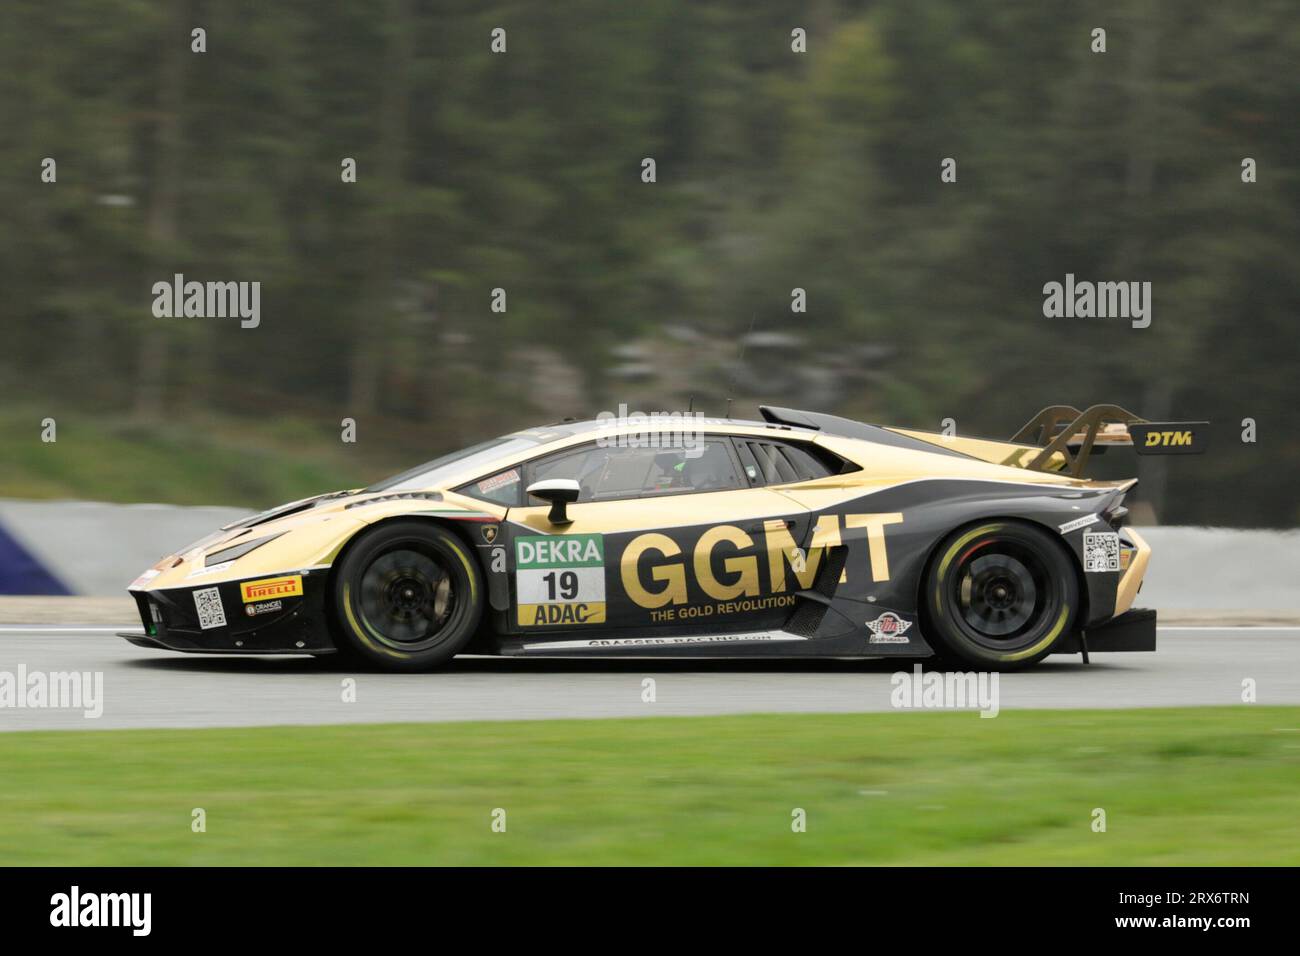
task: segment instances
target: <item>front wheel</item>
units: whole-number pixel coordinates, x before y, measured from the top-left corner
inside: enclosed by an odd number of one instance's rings
[[[381,525],[365,533],[349,547],[336,574],[334,602],[342,649],[387,670],[424,670],[446,663],[472,639],[482,617],[484,588],[481,574],[468,548],[455,535],[441,527],[416,521],[402,521]]]
[[[1079,583],[1074,565],[1059,541],[1034,526],[1013,522],[993,522],[955,533],[942,543],[926,577],[924,603],[931,632],[940,654],[977,667],[1008,670],[1031,665],[1049,654],[1062,636],[1069,633],[1079,605]]]

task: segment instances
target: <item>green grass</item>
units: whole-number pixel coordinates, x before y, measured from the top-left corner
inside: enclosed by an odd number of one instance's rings
[[[364,485],[394,468],[387,459],[368,461],[369,449],[340,442],[338,431],[276,415],[257,422],[212,418],[199,427],[187,424],[140,424],[133,421],[71,414],[57,417],[57,442],[41,441],[42,414],[35,410],[6,408],[0,414],[0,497],[35,499],[75,498],[98,501],[236,505],[259,508],[333,490]]]
[[[1300,863],[1300,708],[1239,707],[1174,710],[1005,712],[990,721],[970,712],[724,717],[206,730],[6,733],[0,736],[0,858],[10,864],[1284,864]],[[191,833],[191,809],[206,809],[207,833]],[[807,833],[791,832],[791,810],[807,811]],[[491,812],[507,810],[507,832],[490,831]],[[1092,832],[1092,810],[1107,811],[1107,833]]]

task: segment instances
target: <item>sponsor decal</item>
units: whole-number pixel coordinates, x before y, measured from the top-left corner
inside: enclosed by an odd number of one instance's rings
[[[503,487],[518,483],[520,479],[517,469],[511,469],[480,481],[477,486],[480,493],[486,494]]]
[[[282,610],[283,604],[281,600],[275,600],[259,603],[246,605],[245,610],[246,615],[250,617]]]
[[[1151,431],[1146,436],[1143,446],[1148,448],[1153,447],[1167,447],[1190,446],[1192,442],[1192,433],[1189,429],[1180,431]]]
[[[524,645],[525,650],[559,649],[566,650],[582,649],[597,650],[604,648],[631,647],[645,647],[763,642],[787,642],[808,640],[804,637],[783,633],[746,633],[742,634],[665,637],[616,638],[533,643]]]
[[[240,586],[243,603],[250,603],[277,598],[299,596],[303,594],[302,575],[291,575],[281,577],[262,579],[250,582],[243,582]]]
[[[1100,516],[1096,514],[1091,514],[1065,523],[1059,526],[1060,533],[1064,535],[1092,524],[1100,520]]]
[[[228,570],[233,564],[233,560],[205,567],[199,567],[191,571],[186,577],[187,579]]]
[[[193,599],[195,604],[200,626],[203,630],[226,626],[227,622],[220,596],[219,589],[214,587],[193,591]]]
[[[1208,433],[1204,422],[1177,423],[1146,423],[1131,423],[1128,428],[1135,451],[1140,455],[1199,454],[1206,450]]]
[[[525,604],[518,605],[518,617],[520,626],[534,626],[568,624],[573,625],[604,623],[606,607],[603,602],[590,604],[585,602],[572,604],[555,603]]]
[[[866,626],[871,630],[872,635],[869,639],[869,643],[897,643],[902,644],[909,643],[909,639],[903,635],[912,627],[912,622],[903,619],[893,612],[887,611],[879,616],[874,620],[866,622]]]
[[[1090,532],[1084,534],[1084,572],[1108,572],[1121,570],[1119,535],[1115,532]]]
[[[651,610],[692,603],[691,592],[697,589],[710,599],[724,601],[809,588],[814,582],[826,550],[844,545],[846,539],[863,539],[868,552],[870,578],[877,583],[891,580],[885,527],[903,523],[904,517],[898,512],[873,514],[824,514],[817,518],[806,552],[794,539],[785,519],[766,519],[760,540],[735,525],[718,525],[705,529],[687,554],[680,543],[662,532],[650,532],[636,536],[626,546],[619,561],[620,580],[629,599],[638,606]]]
[[[498,526],[494,524],[490,525],[483,525],[481,528],[481,535],[485,543],[489,545],[494,543],[498,534]]]
[[[519,626],[572,625],[603,623],[606,618],[605,567],[604,540],[602,534],[574,534],[570,535],[527,536],[516,539],[516,598]]]
[[[137,589],[141,588],[150,581],[158,576],[161,572],[156,569],[152,568],[145,571],[130,584],[127,590]]]

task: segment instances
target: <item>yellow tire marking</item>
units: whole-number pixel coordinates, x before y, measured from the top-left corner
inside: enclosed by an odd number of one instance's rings
[[[368,647],[400,660],[410,660],[412,655],[394,650],[381,643],[377,644],[371,640],[371,633],[376,641],[381,640],[373,631],[369,634],[370,629],[368,624],[364,625],[355,617],[350,599],[350,583],[345,583],[343,594],[344,607],[348,621],[354,632]],[[477,599],[475,578],[467,557],[461,549],[458,542],[452,541],[451,548],[464,565],[470,585],[470,603],[475,603]]]
[[[1057,621],[1050,632],[1038,643],[1027,649],[1012,654],[1000,656],[997,660],[1011,662],[1021,660],[1031,656],[1049,646],[1056,638],[1063,628],[1070,612],[1069,606],[1065,604]]]
[[[987,532],[999,531],[1005,526],[1001,524],[993,524],[976,528],[964,535],[953,544],[943,558],[938,570],[938,578],[935,593],[935,605],[940,616],[944,616],[944,603],[942,599],[942,584],[948,568],[956,554],[968,543],[976,537]]]
[[[408,656],[382,645],[376,645],[371,639],[366,630],[357,620],[354,614],[350,598],[350,584],[345,582],[343,593],[344,608],[348,621],[354,632],[368,647],[401,660],[407,660]]]
[[[942,559],[938,574],[939,584],[935,592],[935,604],[941,616],[943,612],[942,591],[942,581],[952,560],[960,549],[976,537],[984,533],[1000,530],[1006,526],[1000,524],[993,524],[974,529],[956,541]],[[1047,647],[1060,634],[1070,613],[1070,607],[1066,604],[1053,627],[1044,638],[1031,647],[1012,654],[998,655],[995,660],[1006,662],[1013,662],[1032,656]]]

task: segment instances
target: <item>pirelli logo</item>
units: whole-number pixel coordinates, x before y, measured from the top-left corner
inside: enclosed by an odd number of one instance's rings
[[[302,575],[293,575],[240,583],[240,587],[243,603],[251,603],[280,598],[299,596],[303,594]]]
[[[1135,451],[1141,455],[1198,454],[1206,450],[1207,422],[1187,422],[1183,423],[1135,423],[1128,425]]]

